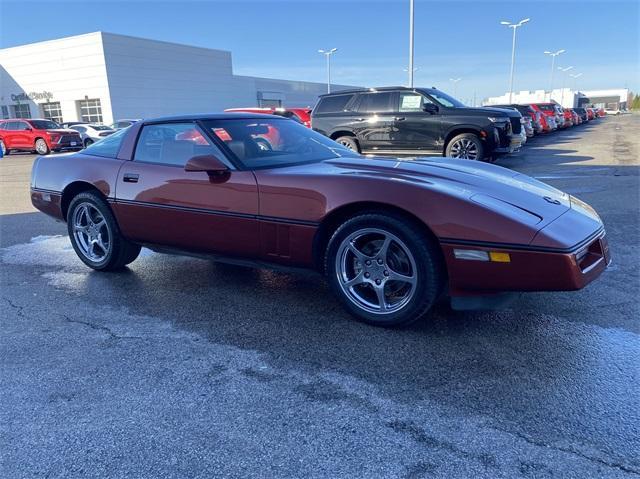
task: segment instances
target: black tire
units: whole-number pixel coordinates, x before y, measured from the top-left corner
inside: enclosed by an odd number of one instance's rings
[[[89,146],[94,143],[93,140],[89,139],[86,139],[84,142],[84,146],[85,148]]]
[[[331,288],[346,309],[359,320],[373,326],[392,327],[404,326],[419,320],[427,313],[443,291],[446,273],[438,245],[425,234],[424,230],[410,220],[399,215],[383,213],[373,211],[363,213],[343,223],[333,234],[329,241],[324,258],[324,270]],[[338,256],[344,245],[354,234],[371,229],[382,230],[399,238],[410,251],[415,261],[415,271],[416,279],[415,288],[412,295],[400,309],[389,313],[371,312],[358,305],[343,289],[339,264],[341,260]],[[368,284],[363,288],[370,288]]]
[[[6,146],[3,140],[1,138],[0,141],[0,149],[2,153],[2,156],[7,156],[10,154],[10,150],[6,148]]]
[[[360,153],[360,149],[359,145],[357,141],[354,137],[350,136],[342,136],[335,139],[336,142],[347,148],[357,152]]]
[[[484,159],[484,147],[479,137],[472,133],[462,133],[452,138],[448,143],[445,150],[445,157],[476,160],[480,160]],[[470,143],[469,150],[469,156],[471,152],[471,144],[475,149],[475,154],[473,158],[469,157],[465,157],[464,152],[461,157],[459,152],[458,154],[455,149]]]
[[[41,155],[46,155],[50,153],[50,149],[45,140],[41,138],[37,138],[39,139],[36,139],[34,145],[36,153],[40,154]]]
[[[136,259],[141,251],[141,246],[127,241],[120,233],[119,228],[108,204],[99,194],[92,192],[82,192],[75,196],[72,200],[69,206],[67,216],[67,226],[70,240],[75,251],[78,256],[85,264],[93,269],[101,271],[108,271],[117,270],[122,268]],[[93,261],[82,251],[82,247],[78,243],[74,229],[73,220],[76,209],[87,204],[93,205],[97,209],[104,220],[106,229],[110,235],[108,251],[103,259],[99,261]]]

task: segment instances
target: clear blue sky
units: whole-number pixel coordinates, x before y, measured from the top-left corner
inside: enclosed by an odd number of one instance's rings
[[[405,84],[406,80],[408,0],[309,1],[305,0],[220,1],[134,0],[121,1],[61,0],[47,2],[0,0],[0,47],[6,47],[99,30],[232,51],[235,73],[262,76],[323,82],[325,78],[324,60],[317,49],[337,47],[339,51],[333,58],[333,81],[337,83],[372,86]],[[504,93],[508,88],[512,30],[498,23],[502,20],[516,21],[530,16],[531,22],[518,30],[518,39],[514,90],[548,88],[550,60],[542,51],[564,48],[568,51],[558,58],[558,66],[574,66],[574,72],[583,72],[577,87],[584,89],[626,87],[640,92],[639,45],[640,2],[588,1],[436,1],[416,0],[416,27],[415,46],[416,84],[453,90],[448,78],[463,77],[457,88],[457,96],[468,102],[476,92],[478,98]],[[555,87],[559,87],[560,77],[556,75]]]

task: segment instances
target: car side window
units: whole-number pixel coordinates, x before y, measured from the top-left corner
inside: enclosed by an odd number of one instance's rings
[[[110,158],[117,158],[118,153],[124,137],[128,130],[120,130],[105,138],[92,144],[83,150],[83,153],[95,156]]]
[[[213,155],[224,161],[224,155],[217,146],[213,145],[199,127],[194,123],[165,123],[148,125],[142,128],[134,154],[135,161],[183,167],[191,157],[201,155]]]
[[[79,132],[86,132],[86,128],[82,126],[76,125],[74,125],[70,127],[70,128],[75,130]]]
[[[371,93],[361,94],[359,104],[357,108],[357,112],[387,112],[394,111],[391,104],[392,96],[393,96],[391,92],[383,92],[379,93]]]
[[[400,92],[399,95],[398,110],[396,111],[403,112],[420,112],[424,111],[424,105],[428,103],[432,103],[429,99],[417,93],[411,92]]]
[[[319,103],[316,108],[316,113],[332,113],[341,112],[345,111],[347,105],[353,97],[353,94],[346,94],[344,95],[338,95],[323,97],[321,98]]]

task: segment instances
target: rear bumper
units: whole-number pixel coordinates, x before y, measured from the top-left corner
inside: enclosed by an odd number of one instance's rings
[[[554,291],[569,291],[582,289],[597,278],[611,262],[611,258],[605,233],[602,229],[595,236],[588,238],[567,252],[548,249],[530,247],[472,244],[468,242],[457,243],[453,240],[441,243],[449,275],[449,288],[451,296],[472,296],[511,292]],[[510,262],[481,261],[455,258],[454,251],[460,249],[504,253],[509,254]]]

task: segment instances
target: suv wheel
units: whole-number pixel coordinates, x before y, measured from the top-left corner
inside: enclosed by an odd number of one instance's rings
[[[463,133],[452,138],[447,145],[445,152],[445,156],[453,158],[473,160],[482,160],[484,156],[483,146],[481,140],[475,135],[471,133]]]
[[[443,279],[441,262],[436,248],[420,229],[409,221],[397,216],[372,212],[362,214],[347,221],[338,228],[331,238],[325,256],[325,269],[331,288],[349,312],[361,321],[373,325],[391,327],[405,325],[418,320],[427,312],[442,291]]]
[[[343,136],[336,138],[336,142],[349,149],[357,152],[360,153],[360,151],[358,143],[354,137],[348,136]]]
[[[38,138],[35,142],[35,149],[37,153],[41,155],[45,155],[49,153],[49,148],[45,140],[40,138]]]
[[[128,241],[122,237],[115,219],[107,203],[97,194],[90,192],[83,192],[74,197],[70,204],[67,216],[67,226],[72,245],[79,258],[90,267],[96,270],[106,271],[119,269],[135,260],[139,254],[141,247]]]

